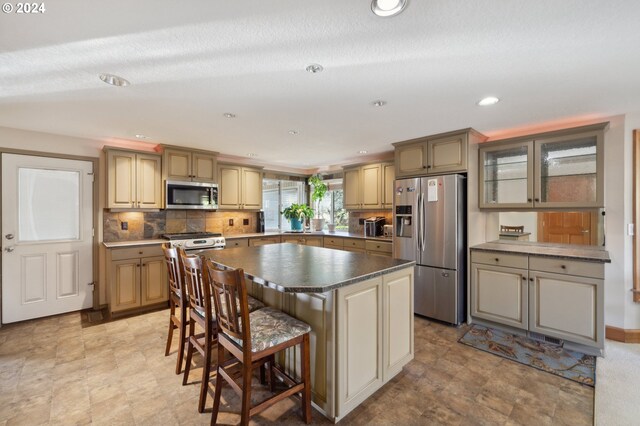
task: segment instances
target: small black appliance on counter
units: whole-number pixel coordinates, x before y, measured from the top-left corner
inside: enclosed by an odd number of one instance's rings
[[[263,211],[259,211],[258,213],[257,211],[257,222],[256,220],[257,225],[256,232],[262,233],[265,232],[265,222],[264,213]]]
[[[383,230],[385,222],[385,217],[372,217],[365,219],[364,224],[364,233],[365,237],[375,237],[383,235]]]

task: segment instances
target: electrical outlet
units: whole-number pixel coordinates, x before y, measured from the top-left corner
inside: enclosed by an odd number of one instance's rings
[[[128,230],[128,222],[124,221],[122,222],[121,223],[121,230]]]
[[[364,218],[360,218],[359,221],[359,225],[364,225],[365,221],[365,220]]]
[[[233,219],[229,219],[228,221],[228,225],[230,226],[234,226],[234,221]]]
[[[635,228],[633,223],[629,223],[631,224],[628,224],[628,235],[630,236],[634,236],[635,231],[634,227]]]
[[[249,219],[242,219],[242,224],[244,225],[248,225],[249,223]]]

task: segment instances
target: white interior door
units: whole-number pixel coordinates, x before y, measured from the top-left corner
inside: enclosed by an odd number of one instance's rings
[[[11,154],[2,154],[2,322],[7,323],[73,311],[91,307],[93,303],[92,283],[93,279],[93,162]]]

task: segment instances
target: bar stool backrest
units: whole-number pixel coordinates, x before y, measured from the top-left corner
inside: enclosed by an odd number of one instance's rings
[[[178,251],[175,247],[173,247],[168,243],[163,243],[162,248],[166,264],[168,269],[168,278],[170,291],[177,296],[183,301],[187,303],[186,299],[187,295],[183,277],[184,272]]]
[[[211,295],[208,286],[203,285],[202,262],[201,258],[197,256],[187,255],[183,249],[179,248],[180,257],[183,265],[184,275],[186,285],[189,299],[189,307],[195,310],[205,318],[206,312],[211,312]]]

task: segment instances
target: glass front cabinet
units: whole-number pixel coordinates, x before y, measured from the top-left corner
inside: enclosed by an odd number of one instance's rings
[[[604,131],[607,123],[570,130],[534,135],[528,137],[494,142],[481,145],[479,149],[479,207],[484,209],[541,208],[603,208],[603,143]]]

